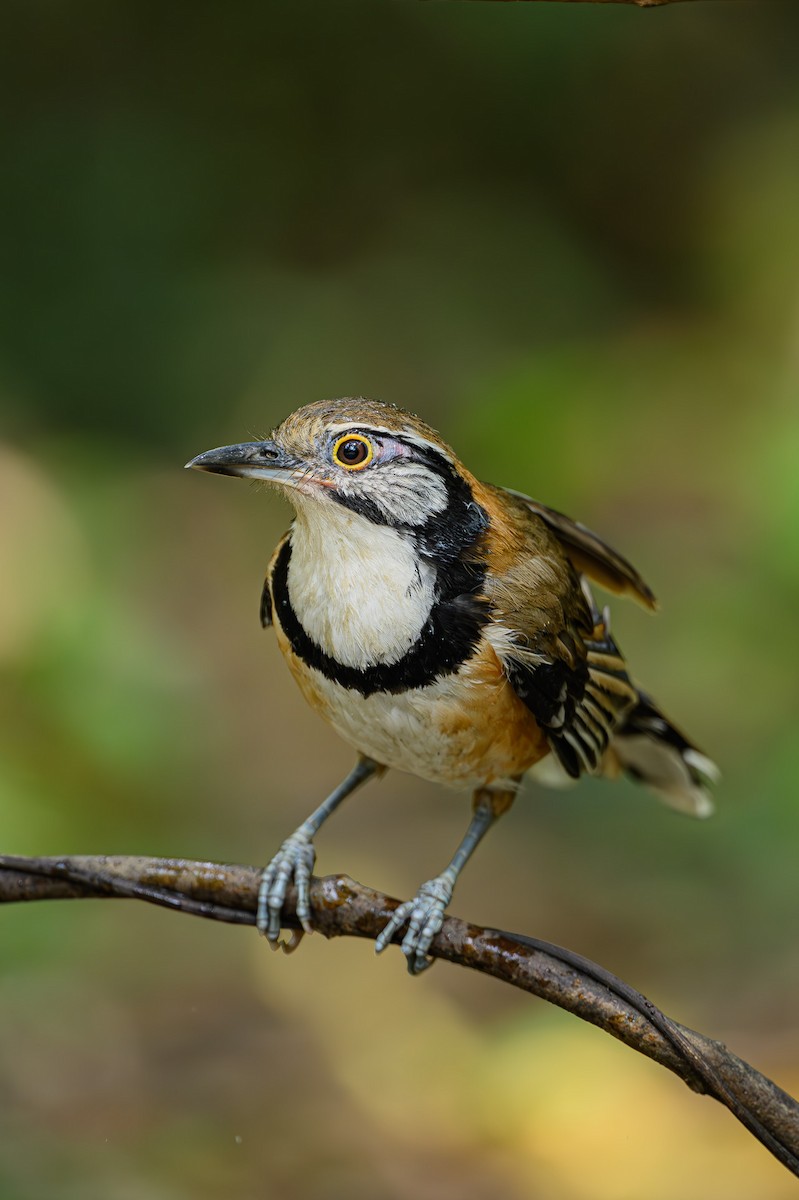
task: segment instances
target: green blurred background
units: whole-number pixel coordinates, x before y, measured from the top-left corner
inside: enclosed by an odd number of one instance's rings
[[[793,1092],[799,1091],[797,636],[799,592],[799,9],[794,3],[690,3],[657,11],[573,4],[88,2],[7,0],[0,23],[2,165],[0,275],[0,803],[4,847],[15,853],[136,852],[262,862],[346,770],[351,754],[305,706],[256,615],[263,571],[289,511],[255,487],[182,473],[183,462],[204,448],[264,433],[300,403],[360,392],[412,407],[440,428],[478,475],[524,490],[592,525],[636,562],[663,602],[657,619],[617,601],[613,626],[638,675],[724,769],[717,816],[703,825],[678,818],[631,784],[586,783],[566,795],[529,789],[467,870],[452,907],[458,915],[561,942],[606,964],[683,1021],[722,1038]],[[135,906],[47,904],[2,913],[0,1000],[0,1197],[4,1200],[152,1200],[509,1197],[513,1200],[731,1200],[792,1195],[792,1179],[720,1108],[593,1029],[493,982],[441,965],[417,982],[406,978],[398,951],[375,962],[370,945],[307,940],[294,958],[272,957],[254,934]],[[396,774],[352,801],[319,837],[319,871],[341,870],[404,898],[446,862],[468,816],[467,800]]]

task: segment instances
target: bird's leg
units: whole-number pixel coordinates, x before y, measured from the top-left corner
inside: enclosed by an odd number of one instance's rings
[[[408,970],[414,976],[431,966],[434,960],[426,955],[433,939],[442,927],[446,908],[450,901],[457,878],[479,843],[494,821],[509,808],[515,795],[515,791],[493,792],[489,789],[479,789],[474,796],[472,818],[466,833],[447,868],[438,876],[422,884],[415,896],[398,907],[376,940],[375,948],[377,953],[384,951],[404,923],[409,923],[400,948],[406,957]]]
[[[259,888],[256,923],[259,930],[266,937],[273,949],[277,949],[281,926],[281,912],[289,884],[293,878],[297,891],[296,912],[304,932],[312,932],[309,889],[310,880],[316,856],[312,839],[324,822],[346,798],[368,779],[385,768],[365,756],[360,756],[354,768],[346,778],[300,826],[283,843],[280,849],[263,872]],[[287,950],[294,949],[303,935],[295,931],[290,942],[283,947]]]

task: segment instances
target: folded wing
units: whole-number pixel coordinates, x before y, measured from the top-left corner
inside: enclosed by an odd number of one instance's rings
[[[653,611],[657,608],[657,601],[652,591],[632,564],[587,527],[525,495],[510,489],[504,489],[510,495],[523,502],[531,512],[541,519],[558,539],[576,570],[612,593],[631,597],[643,606]]]

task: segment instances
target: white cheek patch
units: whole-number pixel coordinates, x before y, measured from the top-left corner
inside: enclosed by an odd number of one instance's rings
[[[415,527],[422,525],[428,517],[443,511],[447,507],[448,497],[445,483],[425,465],[398,457],[390,463],[381,464],[367,474],[342,482],[340,489],[343,493],[354,496],[361,493],[376,505],[388,524]]]

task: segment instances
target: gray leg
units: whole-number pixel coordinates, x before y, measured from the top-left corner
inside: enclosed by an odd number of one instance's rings
[[[466,834],[447,868],[438,876],[422,885],[414,898],[400,905],[396,910],[376,940],[375,951],[380,954],[389,944],[406,920],[408,925],[401,948],[407,959],[408,972],[418,975],[435,961],[427,955],[431,942],[442,927],[446,908],[451,898],[455,883],[461,871],[479,843],[496,818],[509,807],[509,801],[496,803],[490,793],[483,791],[477,794],[474,813]]]
[[[262,874],[259,890],[256,924],[260,932],[265,935],[273,949],[277,949],[281,926],[281,912],[289,884],[293,878],[297,891],[296,911],[304,932],[312,933],[309,891],[309,884],[316,856],[312,840],[326,819],[332,814],[342,801],[374,774],[383,770],[381,765],[365,757],[359,757],[358,762],[346,778],[282,845]],[[293,949],[302,935],[295,935],[287,948]]]

